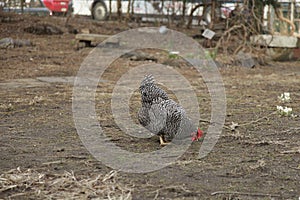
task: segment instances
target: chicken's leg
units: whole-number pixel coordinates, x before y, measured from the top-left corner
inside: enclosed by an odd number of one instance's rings
[[[160,144],[161,146],[165,146],[170,143],[164,141],[163,136],[159,136],[160,140]]]

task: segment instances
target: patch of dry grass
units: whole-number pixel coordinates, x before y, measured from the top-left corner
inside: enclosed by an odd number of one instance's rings
[[[13,169],[0,175],[0,195],[1,193],[8,199],[19,197],[19,198],[30,197],[36,199],[117,199],[128,200],[132,199],[132,189],[123,184],[119,183],[117,180],[117,171],[111,171],[107,174],[92,175],[91,177],[79,178],[72,172],[65,172],[61,174],[56,174],[42,173],[32,169],[22,170],[19,168]]]

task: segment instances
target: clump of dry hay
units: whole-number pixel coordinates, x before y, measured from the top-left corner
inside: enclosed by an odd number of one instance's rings
[[[73,172],[66,172],[62,174],[44,174],[31,169],[23,170],[16,168],[0,175],[0,193],[9,199],[16,197],[30,197],[34,199],[118,199],[127,200],[132,199],[132,190],[124,185],[117,182],[116,175],[117,177],[117,172],[113,170],[107,174],[103,175],[99,174],[85,179],[84,178],[80,179],[76,177]]]

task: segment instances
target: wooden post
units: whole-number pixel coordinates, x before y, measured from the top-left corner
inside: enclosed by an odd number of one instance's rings
[[[211,20],[210,24],[209,29],[212,30],[214,29],[214,25],[216,13],[215,14],[216,4],[216,0],[212,0],[211,11]],[[209,39],[207,42],[208,47],[212,48],[210,47],[212,47],[212,41]]]
[[[121,0],[117,0],[117,11],[118,19],[121,23],[122,19],[122,5]]]
[[[294,23],[294,19],[295,7],[295,2],[296,4],[295,0],[292,0],[291,3],[291,14],[290,19],[292,23]]]
[[[212,31],[213,29],[215,20],[215,16],[216,12],[215,14],[216,4],[216,0],[212,0],[211,11],[211,22],[209,27]]]
[[[183,0],[182,11],[182,25],[186,24],[185,23],[186,8],[186,6],[187,0]]]
[[[131,0],[131,14],[133,17],[134,13],[134,1],[136,0]]]
[[[131,4],[131,0],[128,0],[127,11],[126,18],[126,22],[130,20],[130,14]]]
[[[109,20],[111,20],[112,10],[112,0],[109,0]]]
[[[23,15],[24,11],[24,0],[21,0],[21,12]]]

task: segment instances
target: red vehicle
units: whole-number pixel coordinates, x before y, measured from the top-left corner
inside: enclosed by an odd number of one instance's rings
[[[72,9],[71,2],[72,4],[71,0],[43,0],[43,1],[45,5],[54,15],[57,14],[66,14],[67,12],[71,12],[71,7]]]

